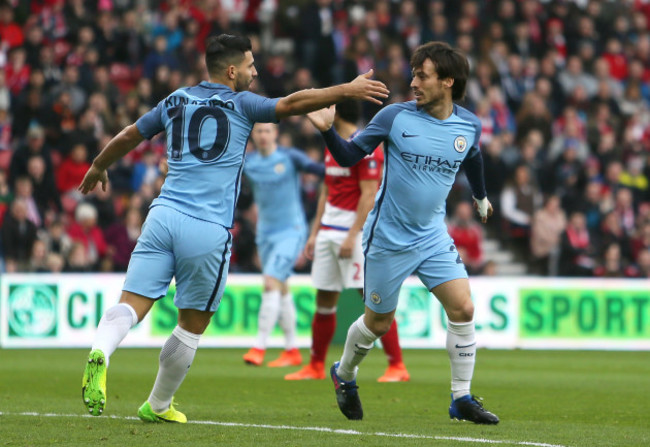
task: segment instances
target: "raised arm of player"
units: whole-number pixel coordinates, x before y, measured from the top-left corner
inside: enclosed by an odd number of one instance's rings
[[[379,184],[379,180],[361,180],[359,183],[361,193],[357,207],[355,220],[348,231],[346,238],[341,245],[339,256],[342,258],[350,258],[354,249],[356,239],[364,224],[368,214],[374,206],[374,200]]]
[[[81,193],[85,194],[94,189],[97,183],[101,182],[103,191],[106,191],[108,180],[106,169],[112,164],[137,146],[144,138],[135,124],[131,124],[123,129],[120,133],[111,139],[105,147],[95,159],[87,172],[78,189]]]
[[[313,220],[311,231],[308,239],[305,245],[304,252],[305,257],[310,260],[313,260],[315,243],[317,235],[320,229],[322,217],[324,213],[326,203],[328,194],[328,190],[327,186],[323,181],[321,187],[316,214]]]
[[[337,103],[347,99],[353,99],[369,101],[381,105],[383,100],[388,97],[389,91],[382,82],[371,79],[374,70],[370,69],[367,73],[360,75],[351,82],[330,87],[318,89],[309,89],[299,91],[282,98],[277,102],[275,110],[277,119],[295,115],[302,115]]]

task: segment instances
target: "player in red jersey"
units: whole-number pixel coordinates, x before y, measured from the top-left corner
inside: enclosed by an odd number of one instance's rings
[[[346,288],[357,288],[362,295],[364,280],[364,260],[361,242],[361,231],[366,218],[374,203],[374,199],[381,179],[384,156],[382,150],[377,150],[351,168],[340,167],[326,149],[325,158],[326,175],[318,205],[318,209],[310,235],[305,247],[305,254],[309,259],[313,259],[312,274],[313,283],[317,290],[317,308],[312,324],[312,346],[310,363],[297,372],[286,375],[285,380],[325,379],[324,363],[328,348],[335,333],[337,304],[341,291]],[[384,375],[377,380],[383,382],[409,381],[410,376],[402,361],[402,356],[395,320],[391,328],[380,340],[388,357],[389,365]],[[345,138],[351,138],[357,131],[357,122],[360,115],[359,104],[352,100],[337,104],[334,125],[338,133]]]

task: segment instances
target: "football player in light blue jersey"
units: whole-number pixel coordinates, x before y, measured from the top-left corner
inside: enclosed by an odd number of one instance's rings
[[[300,184],[300,175],[303,171],[324,177],[324,165],[312,160],[304,153],[296,149],[277,146],[277,128],[275,124],[267,123],[257,123],[253,129],[251,137],[256,150],[246,155],[244,173],[252,184],[255,202],[258,208],[258,216],[256,242],[261,260],[264,280],[264,290],[258,317],[258,333],[256,343],[243,357],[246,363],[258,366],[263,363],[268,338],[278,321],[285,335],[285,349],[279,358],[269,363],[269,367],[296,366],[302,364],[302,357],[295,344],[295,334],[296,318],[294,302],[287,282],[297,258],[305,244],[307,229],[302,203]]]
[[[99,182],[105,190],[108,179],[106,169],[144,140],[166,130],[169,171],[160,195],[153,203],[130,261],[119,304],[108,309],[100,321],[82,380],[82,393],[85,406],[91,415],[101,415],[106,405],[106,373],[110,356],[131,328],[147,314],[155,300],[165,296],[172,277],[176,280],[175,305],[179,308],[178,325],[162,348],[157,378],[149,398],[137,412],[143,421],[186,422],[186,417],[172,406],[172,397],[182,382],[193,360],[201,336],[218,306],[224,289],[230,256],[231,234],[235,205],[238,196],[246,143],[255,122],[272,122],[287,116],[303,114],[341,101],[349,97],[380,103],[389,93],[383,83],[371,80],[372,70],[349,83],[321,89],[303,90],[282,98],[268,99],[246,91],[257,75],[249,38],[222,34],[207,38],[205,63],[211,81],[176,90],[133,124],[126,127],[110,141],[94,161],[78,189],[85,194],[94,189]]]
[[[466,270],[445,225],[445,202],[460,166],[464,168],[471,186],[476,206],[484,223],[493,211],[485,192],[482,157],[479,147],[481,124],[476,116],[453,102],[463,97],[469,72],[467,58],[441,41],[421,45],[412,56],[413,79],[411,85],[416,100],[387,106],[377,114],[364,130],[349,142],[338,136],[332,127],[334,107],[308,115],[316,127],[321,130],[331,153],[342,166],[350,166],[370,153],[383,141],[385,149],[385,164],[383,182],[376,196],[375,204],[364,226],[365,278],[364,292],[365,314],[350,326],[342,359],[332,366],[330,373],[335,386],[339,408],[350,419],[361,419],[363,414],[356,383],[357,368],[377,338],[387,331],[394,317],[401,285],[406,276],[415,273],[441,303],[448,317],[447,345],[452,371],[452,399],[449,412],[451,418],[486,424],[498,424],[499,418],[483,408],[481,403],[469,393],[476,353],[474,310]]]

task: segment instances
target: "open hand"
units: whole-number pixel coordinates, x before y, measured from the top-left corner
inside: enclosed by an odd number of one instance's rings
[[[360,75],[348,84],[351,97],[355,99],[368,101],[380,105],[384,102],[381,100],[388,98],[390,92],[384,83],[371,79],[374,72],[371,68],[368,72]]]
[[[329,107],[317,110],[306,115],[307,117],[318,130],[322,132],[329,130],[332,126],[334,120],[335,112],[335,106],[333,105]]]
[[[340,247],[339,257],[343,259],[347,259],[351,258],[355,247],[355,242],[356,238],[348,236],[343,242]]]
[[[85,175],[83,180],[78,188],[78,190],[84,194],[86,194],[94,189],[97,183],[101,182],[103,192],[107,190],[108,181],[108,177],[106,171],[98,169],[94,164],[88,169]]]
[[[310,260],[313,260],[314,256],[315,245],[316,237],[314,236],[310,236],[307,241],[304,248],[303,253],[306,258]]]

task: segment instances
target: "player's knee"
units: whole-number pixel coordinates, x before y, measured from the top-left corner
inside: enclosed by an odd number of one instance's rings
[[[332,308],[337,306],[338,300],[340,294],[339,292],[318,290],[317,292],[316,301],[318,307],[325,308]]]
[[[448,306],[450,307],[446,310],[449,320],[456,322],[468,322],[473,320],[474,314],[474,307],[473,303],[470,298],[461,302],[460,302],[453,306]]]
[[[386,334],[389,330],[392,323],[392,319],[388,320],[389,319],[371,319],[368,321],[364,321],[369,330],[374,334],[379,337],[381,337]]]

